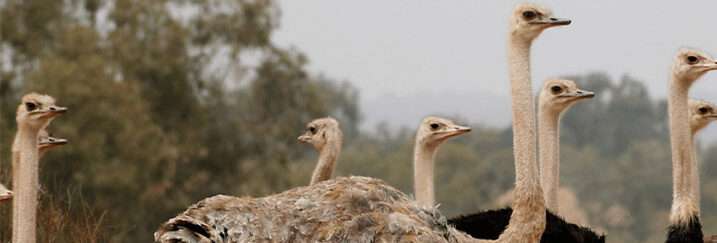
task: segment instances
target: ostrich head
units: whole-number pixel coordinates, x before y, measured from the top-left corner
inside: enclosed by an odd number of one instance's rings
[[[558,113],[562,112],[578,101],[581,100],[594,97],[596,95],[592,92],[579,89],[574,81],[568,80],[547,80],[545,83],[540,93],[539,100],[539,104],[542,109]]]
[[[424,118],[419,127],[416,136],[416,144],[423,146],[434,147],[439,145],[449,138],[466,133],[471,131],[471,127],[457,125],[452,121],[447,119],[430,116],[425,118]]]
[[[35,93],[26,94],[22,99],[22,103],[17,107],[16,120],[19,126],[26,126],[32,129],[40,130],[47,126],[56,116],[67,111],[67,108],[55,105],[55,100],[53,97],[46,95],[42,95]]]
[[[697,100],[689,99],[689,112],[690,126],[693,134],[706,127],[710,122],[717,121],[717,107],[713,103],[701,100]]]
[[[0,202],[12,199],[13,196],[13,192],[7,189],[4,185],[0,184]]]
[[[339,124],[335,119],[330,117],[315,119],[307,124],[305,133],[298,137],[299,142],[305,143],[313,145],[316,150],[322,150],[326,144],[330,142],[337,141],[341,142],[343,134],[340,129]]]
[[[60,138],[54,137],[44,129],[42,130],[41,130],[38,136],[38,149],[41,154],[43,154],[50,149],[59,146],[64,145],[68,143],[68,141],[69,140]]]
[[[717,70],[717,62],[709,55],[700,51],[692,49],[681,49],[676,56],[673,64],[672,71],[676,78],[676,80],[691,82],[699,78],[707,72],[713,70]]]
[[[516,6],[510,20],[510,32],[513,36],[526,41],[531,41],[534,39],[547,28],[564,25],[569,25],[572,20],[558,18],[554,17],[551,10],[542,6],[528,3],[524,3]]]

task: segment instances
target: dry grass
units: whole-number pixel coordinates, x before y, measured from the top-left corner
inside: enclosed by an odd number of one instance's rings
[[[106,212],[101,211],[93,208],[83,201],[78,205],[72,205],[69,200],[60,200],[43,194],[38,212],[38,242],[48,242],[59,243],[68,242],[84,243],[107,242],[108,236],[103,228],[105,221]],[[0,206],[0,242],[10,242],[11,238],[11,203],[7,202]]]

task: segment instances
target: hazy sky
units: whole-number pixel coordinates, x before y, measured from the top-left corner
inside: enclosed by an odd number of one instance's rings
[[[509,120],[508,86],[506,60],[507,19],[513,7],[518,1],[389,1],[281,0],[281,27],[273,39],[282,46],[294,46],[306,53],[310,60],[310,69],[336,78],[349,80],[360,89],[362,102],[367,121],[388,120],[394,124],[415,124],[425,114],[457,114],[469,120],[500,124]],[[717,56],[717,0],[688,1],[540,1],[538,2],[552,8],[556,16],[573,19],[572,25],[548,30],[533,45],[533,86],[536,91],[546,78],[569,74],[581,74],[592,71],[606,71],[615,78],[628,74],[647,83],[653,95],[663,97],[666,93],[668,73],[673,56],[680,47],[695,47]],[[692,96],[717,101],[717,74],[706,75],[693,89]],[[391,113],[402,110],[400,116]]]

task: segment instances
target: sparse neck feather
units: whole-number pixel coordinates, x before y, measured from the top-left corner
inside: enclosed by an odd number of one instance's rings
[[[690,191],[693,171],[691,166],[692,146],[692,142],[688,116],[688,92],[692,82],[691,80],[683,80],[678,77],[673,77],[670,86],[670,95],[668,99],[669,107],[669,119],[672,163],[673,169],[673,202],[671,210],[670,219],[673,224],[678,224],[687,223],[690,218],[697,215],[697,207]]]
[[[36,213],[38,201],[38,190],[39,186],[38,169],[38,148],[37,143],[39,130],[28,127],[19,122],[15,141],[13,155],[15,161],[13,161],[13,189],[15,194],[13,200],[13,225],[12,242],[36,242]]]
[[[335,170],[336,162],[340,154],[342,145],[340,139],[331,139],[327,141],[325,146],[321,149],[316,167],[313,173],[311,178],[310,185],[311,185],[327,180],[331,179]]]
[[[421,143],[420,144],[417,140],[414,151],[414,187],[416,199],[419,205],[426,207],[432,207],[435,205],[434,172],[434,161],[438,146],[433,146]]]
[[[530,69],[530,53],[531,41],[521,39],[510,33],[508,51],[512,104],[512,123],[516,182],[513,194],[513,212],[506,230],[498,237],[498,242],[538,242],[545,228],[546,219],[545,212],[545,206],[542,189],[538,177],[538,166],[536,162],[536,149],[535,116],[531,84]]]
[[[538,153],[539,157],[541,184],[543,188],[546,207],[555,214],[559,214],[559,207],[558,196],[560,176],[560,155],[559,128],[560,112],[553,111],[547,107],[540,106],[539,109],[538,135],[539,141]]]

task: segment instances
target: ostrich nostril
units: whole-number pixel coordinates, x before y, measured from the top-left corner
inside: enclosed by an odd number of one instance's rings
[[[54,111],[57,109],[54,107],[50,107],[50,110]]]
[[[556,18],[550,18],[550,20],[555,21],[559,20]]]

